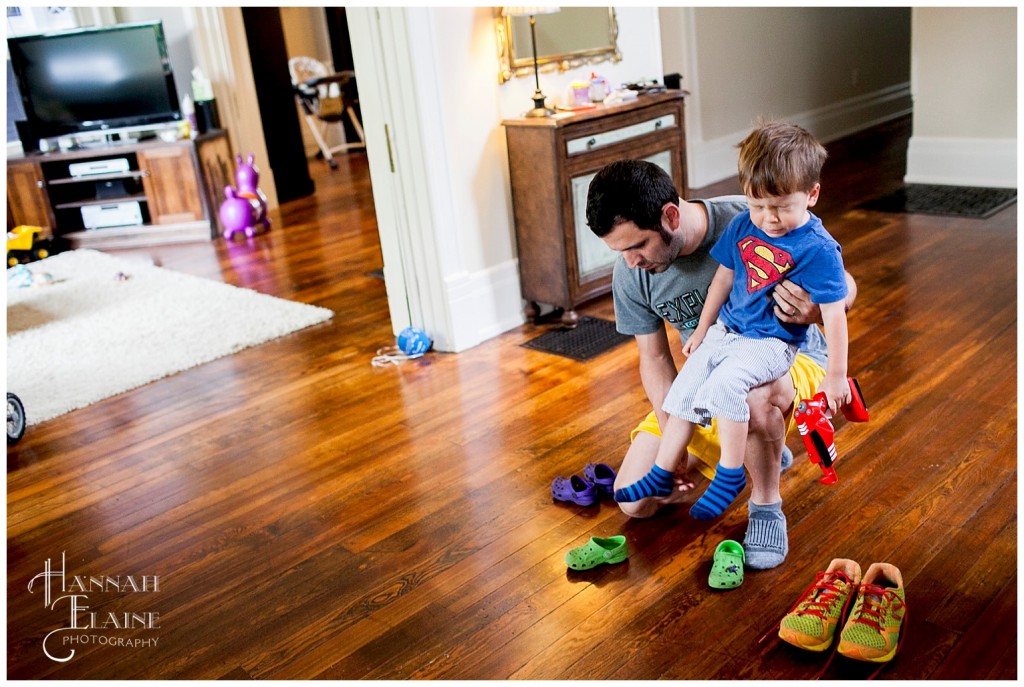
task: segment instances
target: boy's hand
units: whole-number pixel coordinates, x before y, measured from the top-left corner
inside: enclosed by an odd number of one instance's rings
[[[845,377],[837,378],[827,376],[822,382],[818,390],[825,393],[832,415],[836,416],[840,408],[852,402],[852,393],[850,389],[849,383]]]
[[[693,332],[683,346],[682,350],[685,356],[689,357],[701,344],[706,334],[706,331],[702,331],[698,329]]]

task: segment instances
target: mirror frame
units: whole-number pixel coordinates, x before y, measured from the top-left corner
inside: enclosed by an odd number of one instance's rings
[[[621,61],[622,57],[618,49],[618,27],[616,14],[613,7],[608,7],[609,35],[609,44],[584,50],[573,51],[551,55],[538,55],[538,65],[541,71],[552,71],[557,69],[560,73],[586,64],[595,64],[607,61],[615,63]],[[496,7],[495,12],[495,22],[499,51],[499,84],[504,83],[515,77],[533,75],[533,56],[519,57],[513,55],[512,26],[512,17],[501,17],[501,7]],[[537,20],[541,22],[543,15],[538,15]]]

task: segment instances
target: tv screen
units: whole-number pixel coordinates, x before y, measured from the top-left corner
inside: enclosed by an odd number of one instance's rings
[[[29,126],[38,138],[48,138],[88,131],[128,128],[180,120],[179,105],[161,21],[69,31],[8,39],[8,47]]]

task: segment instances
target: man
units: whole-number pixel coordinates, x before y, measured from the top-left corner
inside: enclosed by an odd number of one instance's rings
[[[665,170],[646,161],[626,160],[609,164],[596,175],[588,190],[587,225],[618,254],[613,273],[613,296],[618,332],[635,336],[639,348],[641,381],[654,410],[633,432],[633,440],[618,471],[616,489],[642,479],[653,467],[666,417],[661,405],[677,373],[664,324],[677,328],[684,339],[697,324],[707,291],[718,265],[709,252],[732,218],[747,208],[743,196],[683,202]],[[788,539],[779,486],[784,441],[797,399],[811,397],[824,375],[827,347],[819,329],[812,326],[789,375],[754,389],[749,393],[750,422],[745,454],[751,481],[748,528],[744,540],[746,566],[764,570],[782,564],[788,552]],[[718,460],[717,427],[714,423],[708,428],[699,428],[690,443],[686,467],[676,477],[677,489],[668,497],[651,497],[618,505],[630,517],[650,517],[663,505],[681,500],[694,484],[687,471],[694,466],[711,480]],[[820,321],[820,310],[801,288],[783,279],[771,292],[776,317],[787,323],[812,324]],[[768,256],[754,255],[752,268],[769,274],[779,268]],[[846,303],[848,310],[857,293],[851,275],[846,274],[849,291]]]

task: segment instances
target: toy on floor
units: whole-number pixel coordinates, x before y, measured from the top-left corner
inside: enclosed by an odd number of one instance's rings
[[[242,232],[245,236],[250,238],[261,232],[270,231],[270,221],[267,215],[267,202],[265,196],[258,186],[259,174],[258,168],[254,164],[254,155],[250,153],[244,163],[241,155],[237,156],[236,187],[225,186],[225,200],[221,205],[219,215],[224,228],[223,235],[225,239],[231,240],[235,233]]]
[[[826,395],[820,391],[811,399],[801,399],[795,412],[795,419],[798,429],[807,449],[808,457],[812,463],[818,464],[825,476],[817,481],[823,484],[833,484],[837,482],[837,477],[834,467],[838,457],[834,443],[834,428],[830,420],[831,414]],[[858,382],[853,378],[848,378],[852,399],[849,404],[840,408],[843,414],[850,422],[867,422],[869,418],[867,409]]]
[[[43,230],[40,226],[20,225],[7,232],[7,263],[9,267],[19,264],[45,258],[50,255],[50,240],[39,238],[39,235]]]
[[[26,423],[24,407],[19,397],[11,392],[7,392],[7,441],[8,445],[16,444],[22,437],[25,431]]]
[[[421,357],[431,348],[433,341],[425,331],[416,327],[407,327],[399,333],[396,340],[397,346],[378,349],[376,355],[372,360],[372,366],[377,367],[393,364],[397,365],[400,361],[413,359]]]

